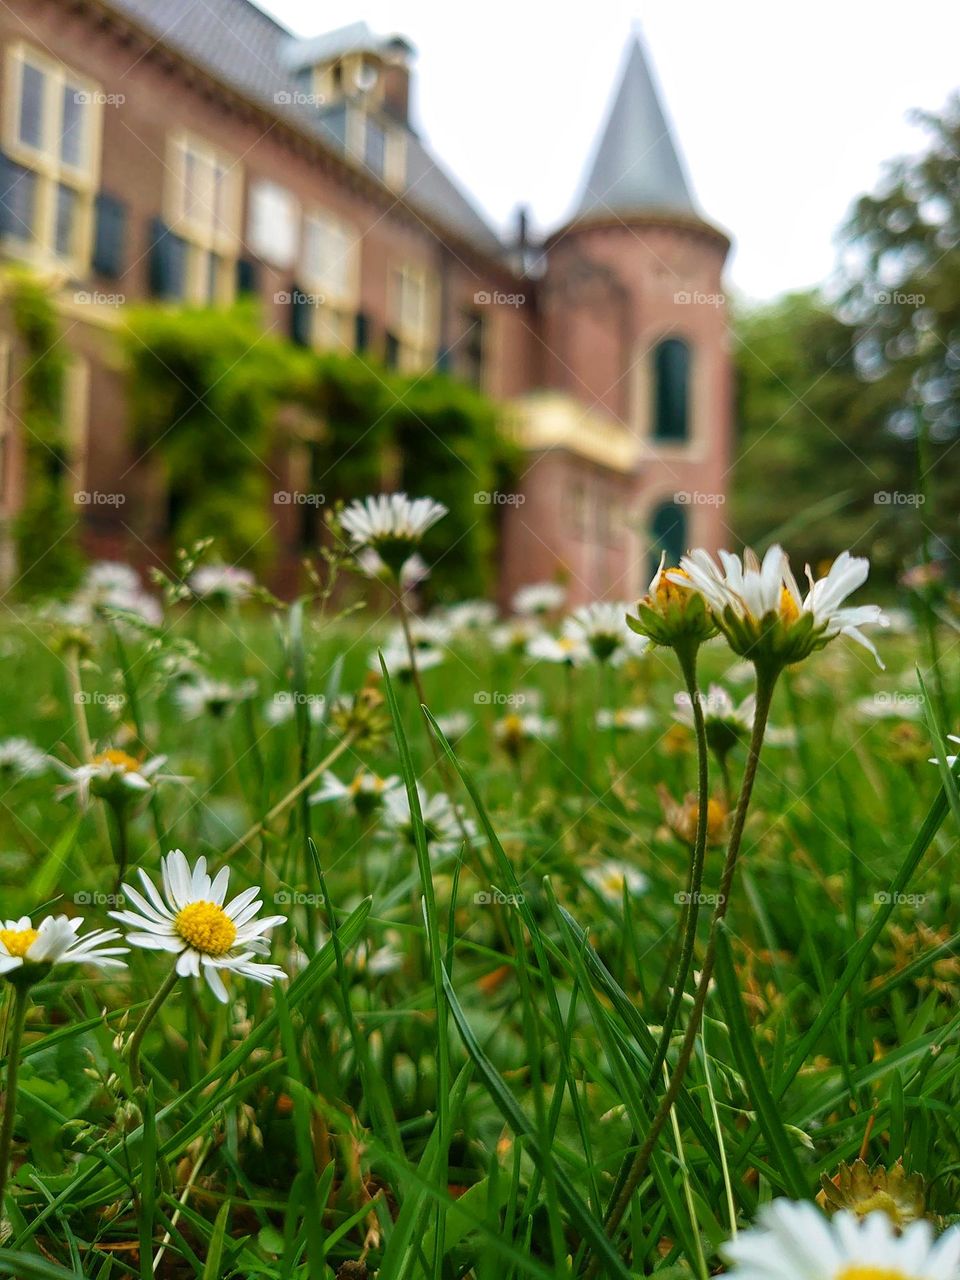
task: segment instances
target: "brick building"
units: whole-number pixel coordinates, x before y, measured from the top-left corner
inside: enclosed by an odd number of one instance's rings
[[[12,0],[1,9],[0,227],[3,258],[29,262],[54,290],[69,358],[64,405],[73,489],[127,494],[122,509],[77,508],[87,543],[96,554],[134,554],[161,538],[162,476],[129,442],[115,336],[125,303],[153,298],[225,305],[243,290],[258,294],[267,326],[322,348],[355,350],[409,372],[441,368],[478,384],[503,407],[504,423],[527,450],[518,501],[504,506],[501,553],[501,591],[564,572],[574,599],[635,595],[659,546],[718,545],[731,438],[730,363],[720,275],[730,243],[695,207],[640,44],[633,41],[574,216],[542,243],[529,243],[522,226],[508,245],[490,227],[421,139],[409,115],[413,49],[402,37],[377,37],[362,22],[314,39],[299,39],[245,0]],[[24,363],[10,319],[0,304],[0,528],[7,531],[23,498],[23,423],[18,411]],[[18,575],[6,535],[0,571],[9,583]],[[293,514],[277,510],[282,543]]]

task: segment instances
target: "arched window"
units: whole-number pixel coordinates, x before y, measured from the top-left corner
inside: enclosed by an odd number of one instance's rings
[[[666,564],[674,566],[678,564],[681,556],[687,549],[686,509],[670,499],[662,503],[654,511],[650,525],[650,559],[651,563],[650,572],[651,578],[658,567],[662,553],[666,552]]]
[[[658,344],[653,353],[654,375],[653,435],[656,440],[683,442],[688,439],[690,350],[686,342],[677,338],[668,338]]]

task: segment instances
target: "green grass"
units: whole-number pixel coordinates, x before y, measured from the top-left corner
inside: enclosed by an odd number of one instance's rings
[[[657,786],[679,799],[696,786],[695,742],[671,718],[681,672],[662,649],[608,676],[590,667],[572,672],[493,652],[483,635],[461,639],[423,680],[431,714],[468,713],[473,725],[453,746],[429,727],[410,684],[385,681],[367,665],[384,631],[374,622],[325,623],[296,609],[271,617],[182,611],[160,642],[99,630],[80,670],[93,743],[164,753],[189,783],[164,785],[130,823],[130,864],[157,876],[161,852],[178,847],[212,867],[338,743],[334,730],[305,716],[271,727],[263,708],[278,691],[334,695],[373,679],[386,697],[380,743],[350,746],[333,768],[347,782],[360,766],[401,777],[414,810],[413,839],[385,838],[376,823],[336,804],[293,803],[230,857],[232,893],[255,883],[290,919],[274,933],[272,957],[291,977],[275,990],[234,980],[226,1007],[193,981],[180,981],[145,1038],[143,1094],[131,1089],[124,1045],[171,963],[162,953],[134,952],[123,976],[57,968],[35,989],[22,1061],[7,1248],[0,1251],[0,1274],[22,1277],[327,1277],[360,1258],[381,1280],[574,1276],[598,1256],[603,1276],[711,1274],[719,1246],[771,1196],[814,1197],[822,1179],[858,1156],[923,1175],[932,1217],[955,1217],[960,1189],[957,1052],[959,986],[956,781],[926,761],[955,723],[864,719],[855,702],[880,689],[922,696],[920,641],[905,635],[880,640],[888,670],[879,676],[867,654],[840,641],[784,675],[770,718],[796,740],[765,747],[701,1041],[668,1126],[614,1242],[602,1226],[619,1169],[649,1127],[664,1083],[650,1074],[673,980],[689,851],[665,826]],[[102,927],[114,888],[114,856],[96,802],[82,815],[50,774],[1,786],[0,855],[5,918],[64,911]],[[3,735],[21,734],[64,761],[81,751],[67,672],[45,624],[27,612],[0,632]],[[216,678],[257,681],[258,696],[223,719],[185,720],[173,697],[168,658],[189,642]],[[534,691],[559,726],[555,740],[529,743],[515,763],[496,743],[492,728],[514,695]],[[471,838],[437,859],[420,816],[415,782],[462,805]],[[647,878],[644,892],[603,897],[587,873],[609,858],[631,864]],[[650,729],[616,734],[595,729],[598,706],[649,706]],[[722,676],[737,660],[717,641],[703,649],[701,681]],[[716,890],[723,849],[708,848],[704,891]],[[691,1004],[686,997],[667,1060],[672,1065]],[[730,756],[735,784],[744,763],[742,744]],[[701,958],[711,912],[705,906],[696,956]],[[949,637],[942,674],[950,691]]]

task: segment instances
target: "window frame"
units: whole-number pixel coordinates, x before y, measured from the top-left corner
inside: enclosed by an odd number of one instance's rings
[[[183,299],[196,305],[229,305],[236,296],[236,266],[242,245],[243,205],[243,172],[238,160],[201,136],[187,131],[178,131],[168,137],[167,175],[164,186],[165,220],[170,230],[188,245]],[[200,202],[207,210],[209,217],[198,217],[186,204],[187,191],[186,173],[189,157],[199,160],[210,176],[219,168],[226,189],[221,201],[215,184],[210,187],[207,204],[202,197]],[[217,258],[213,288],[210,287],[211,258]]]
[[[22,40],[7,46],[4,65],[5,77],[2,135],[4,153],[11,162],[34,175],[34,207],[29,236],[6,232],[4,242],[14,256],[27,257],[42,265],[64,266],[74,276],[84,276],[89,270],[93,245],[95,196],[99,185],[102,146],[103,94],[97,81]],[[21,140],[20,129],[24,72],[28,65],[43,75],[41,103],[41,144],[38,148]],[[83,104],[83,130],[81,163],[77,165],[63,159],[62,152],[64,95],[70,88],[88,98]],[[72,232],[73,243],[67,253],[57,251],[58,202],[61,187],[71,192],[76,201]]]
[[[310,331],[311,345],[317,350],[329,350],[341,347],[353,351],[355,344],[355,319],[359,306],[361,257],[361,239],[354,224],[330,210],[312,205],[303,212],[300,260],[302,278],[314,300],[311,307]],[[346,243],[344,282],[341,289],[319,270],[315,271],[311,264],[308,248],[312,227],[324,227]]]
[[[426,266],[407,261],[391,264],[388,269],[387,299],[388,329],[398,340],[398,367],[401,372],[417,373],[431,369],[436,362],[440,336],[439,277]],[[422,293],[421,316],[418,324],[411,324],[404,308],[404,289],[409,281],[418,281]]]

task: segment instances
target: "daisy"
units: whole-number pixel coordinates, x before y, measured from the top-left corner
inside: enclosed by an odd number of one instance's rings
[[[27,739],[20,737],[11,737],[0,742],[0,780],[9,781],[38,776],[46,771],[50,762],[49,757]]]
[[[446,715],[436,717],[437,725],[444,736],[451,744],[456,742],[463,738],[473,725],[474,721],[465,712],[453,712]]]
[[[462,816],[443,791],[430,796],[418,783],[417,789],[429,853],[441,856],[457,851],[463,841],[463,830],[471,841],[476,837],[476,828],[471,819]],[[415,846],[414,826],[405,787],[388,791],[384,799],[383,822],[385,830],[403,838],[410,846]]]
[[[125,967],[125,962],[116,958],[127,953],[130,948],[107,945],[122,937],[119,931],[97,929],[82,937],[77,937],[84,920],[63,916],[46,916],[35,929],[29,917],[4,921],[0,933],[0,975],[14,982],[23,975],[30,981],[38,981],[52,965],[72,963],[88,963],[103,969]]]
[[[625,862],[613,859],[608,859],[584,871],[584,879],[603,899],[614,905],[622,904],[625,890],[630,896],[638,896],[645,892],[648,886],[648,878],[636,868]]]
[[[216,998],[225,1004],[229,997],[221,975],[225,970],[266,985],[286,976],[280,966],[259,962],[255,957],[269,954],[269,939],[264,935],[287,920],[285,916],[256,917],[263,904],[258,898],[259,887],[246,889],[224,905],[230,872],[225,866],[212,878],[207,874],[205,857],[200,857],[192,871],[182,850],[173,850],[161,861],[162,895],[142,869],[139,874],[146,896],[125,883],[121,889],[136,910],[110,911],[109,915],[131,930],[125,940],[144,949],[165,951],[176,956],[175,973],[182,977],[203,975]]]
[[[53,761],[68,779],[68,784],[58,791],[58,799],[74,793],[81,808],[86,808],[91,795],[120,806],[148,792],[159,782],[187,782],[186,778],[159,772],[167,760],[167,755],[159,755],[142,761],[120,749],[109,748],[93,756],[90,762],[72,767],[57,761]]]
[[[512,598],[511,605],[514,612],[525,617],[540,617],[563,607],[567,594],[566,589],[558,584],[549,582],[541,582],[526,585],[518,589]]]
[[[538,632],[538,627],[534,619],[521,617],[510,620],[491,629],[490,634],[490,641],[493,651],[511,653],[517,657],[525,653],[530,642]]]
[[[666,553],[664,552],[646,593],[637,603],[635,613],[627,613],[626,622],[631,631],[658,645],[686,650],[693,646],[693,650],[716,633],[716,627],[703,600],[682,571],[666,569]]]
[[[529,657],[570,667],[579,667],[590,661],[591,650],[582,635],[561,634],[557,638],[544,631],[532,638],[527,646],[527,653]]]
[[[842,602],[868,578],[869,560],[843,552],[836,558],[826,576],[815,581],[807,566],[809,589],[805,595],[801,592],[784,551],[776,544],[767,551],[761,563],[749,548],[741,558],[726,551],[719,552],[720,565],[705,550],[695,550],[681,559],[680,571],[669,570],[666,577],[675,584],[693,584],[693,588],[703,597],[734,650],[741,655],[774,657],[780,665],[797,662],[842,633],[868,649],[883,667],[873,643],[859,630],[863,625],[887,623],[878,605],[844,606]]]
[[[877,1211],[862,1219],[845,1210],[827,1220],[811,1203],[796,1203],[781,1199],[762,1207],[757,1227],[743,1231],[721,1250],[733,1265],[727,1274],[735,1280],[942,1280],[953,1280],[960,1268],[960,1229],[952,1226],[934,1243],[932,1225],[926,1221],[910,1223],[899,1234],[888,1216]]]
[[[367,548],[373,549],[393,576],[399,576],[405,563],[417,549],[427,531],[447,514],[447,508],[428,497],[410,500],[404,492],[373,497],[351,503],[340,515],[341,528],[349,535],[353,549],[357,551]]]
[[[959,757],[956,755],[947,755],[946,762],[948,768],[953,769]],[[956,744],[960,745],[960,736],[954,735],[947,735],[947,740]],[[930,763],[936,764],[940,763],[936,756],[929,760]]]
[[[755,695],[751,694],[737,704],[725,688],[713,682],[706,693],[700,695],[700,702],[708,744],[719,754],[724,755],[740,740],[751,733],[755,716]],[[674,717],[678,722],[691,729],[695,728],[694,709],[689,693],[682,691],[674,696]]]
[[[496,620],[497,614],[496,606],[488,601],[478,600],[469,600],[448,607],[445,611],[444,618],[452,634],[456,636],[488,630]]]
[[[219,604],[240,600],[248,596],[255,585],[255,579],[252,573],[244,569],[224,564],[212,564],[197,568],[188,578],[188,585],[195,598]]]
[[[410,653],[405,645],[387,646],[382,650],[384,662],[391,677],[408,678],[412,676],[413,666]],[[445,654],[434,648],[417,648],[415,655],[417,669],[421,672],[431,669],[443,663]],[[379,657],[376,653],[371,655],[368,664],[370,669],[378,674],[381,670]]]
[[[427,617],[412,615],[408,620],[410,635],[414,646],[417,650],[446,646],[451,639],[453,634],[452,626],[445,617],[434,615]],[[395,627],[389,633],[384,647],[390,649],[399,649],[405,647],[406,637],[402,627]]]
[[[564,622],[562,633],[570,639],[578,640],[587,645],[594,659],[600,663],[609,663],[614,666],[621,665],[631,655],[640,656],[650,644],[649,638],[638,635],[631,631],[626,622],[627,606],[621,603],[597,602],[579,608]]]
[[[512,712],[494,723],[493,730],[496,740],[510,756],[517,758],[528,743],[534,741],[545,741],[556,737],[558,730],[557,722],[534,713],[521,714]]]
[[[336,802],[345,807],[352,807],[359,816],[367,816],[380,807],[386,794],[401,784],[398,775],[391,775],[385,778],[361,768],[350,783],[344,783],[334,774],[328,771],[322,775],[320,789],[308,797],[311,804]]]
[[[399,584],[403,590],[409,590],[429,578],[430,570],[420,555],[415,553],[406,560],[401,567]],[[392,578],[391,572],[379,555],[371,546],[360,551],[357,557],[357,563],[361,571],[369,578],[381,580]]]
[[[252,697],[256,691],[256,682],[252,679],[235,684],[202,676],[196,679],[183,682],[174,690],[174,698],[185,719],[195,719],[207,714],[217,719],[226,718],[238,704]]]
[[[637,732],[642,731],[652,726],[655,718],[652,711],[648,708],[632,707],[622,707],[613,709],[600,708],[596,713],[596,728],[603,730],[613,730],[625,732]]]

